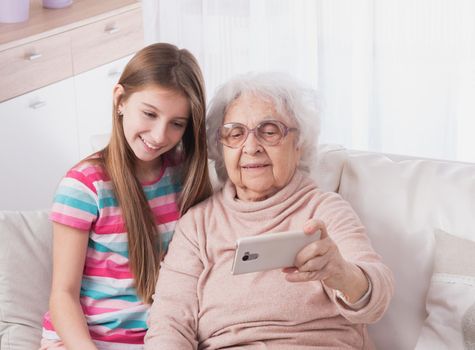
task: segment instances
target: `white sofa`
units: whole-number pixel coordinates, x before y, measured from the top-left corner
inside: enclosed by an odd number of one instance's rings
[[[475,349],[475,164],[418,159],[347,150],[337,146],[325,146],[321,148],[315,177],[322,188],[338,192],[351,203],[367,228],[374,247],[394,272],[396,281],[395,295],[387,313],[379,323],[370,326],[370,331],[378,349],[392,350],[419,349],[429,350],[446,349]],[[30,212],[0,212],[0,350],[21,350],[36,349],[39,340],[41,315],[46,310],[51,276],[51,229],[46,210]]]

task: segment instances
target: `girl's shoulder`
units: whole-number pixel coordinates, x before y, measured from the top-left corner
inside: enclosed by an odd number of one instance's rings
[[[64,178],[72,178],[84,183],[93,183],[99,181],[109,181],[109,177],[108,177],[103,164],[102,159],[96,154],[82,160],[69,169]]]
[[[68,171],[61,181],[60,186],[66,184],[71,187],[87,187],[96,194],[101,188],[110,187],[110,178],[108,177],[100,157],[96,156],[92,156],[82,160],[71,168]]]

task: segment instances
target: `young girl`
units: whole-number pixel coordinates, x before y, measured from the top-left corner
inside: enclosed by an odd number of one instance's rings
[[[143,349],[143,338],[147,329],[146,321],[159,270],[160,261],[165,253],[177,220],[188,208],[211,194],[211,187],[208,175],[205,129],[205,96],[203,78],[196,60],[189,52],[168,44],[152,44],[138,52],[127,65],[113,91],[113,126],[109,144],[101,151],[85,159],[69,171],[59,185],[50,216],[53,222],[53,278],[49,312],[44,316],[41,349],[93,350],[112,349]]]

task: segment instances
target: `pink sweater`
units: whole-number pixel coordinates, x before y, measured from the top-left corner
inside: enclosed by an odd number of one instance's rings
[[[381,262],[380,256],[373,251],[363,226],[350,205],[337,194],[321,192],[312,181],[301,172],[296,172],[290,183],[272,197],[258,202],[244,202],[237,199],[234,186],[229,182],[212,197],[193,208],[179,220],[167,255],[162,265],[157,286],[157,292],[149,319],[149,330],[145,338],[145,350],[215,349],[328,349],[373,349],[365,324],[375,322],[382,317],[389,303],[393,290],[392,272]],[[362,309],[355,311],[346,307],[337,299],[335,291],[325,286],[320,281],[300,283],[286,282],[283,271],[277,270],[239,275],[231,275],[236,238],[290,230],[301,230],[308,218],[318,218],[326,223],[329,234],[338,246],[343,256],[363,269],[372,282],[372,293],[368,304]]]

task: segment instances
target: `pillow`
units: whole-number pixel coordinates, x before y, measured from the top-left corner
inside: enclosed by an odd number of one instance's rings
[[[41,323],[43,314],[47,310],[51,281],[51,254],[52,230],[47,211],[31,211],[27,212],[1,211],[0,218],[0,350],[38,350],[41,334]]]
[[[334,144],[322,144],[318,146],[317,161],[310,170],[312,178],[316,181],[318,187],[325,191],[337,192],[340,182],[341,174],[343,169],[343,165],[346,161],[347,155],[347,151],[342,146]]]
[[[436,244],[434,270],[427,298],[426,305],[428,316],[424,323],[415,350],[450,349],[475,349],[475,242],[450,235],[443,231],[437,229],[435,233]]]
[[[381,320],[368,326],[370,336],[378,349],[398,350],[403,349],[414,349],[427,314],[425,304],[433,270],[434,238],[433,228],[442,227],[449,232],[473,233],[475,206],[475,164],[417,159],[394,160],[382,154],[365,152],[350,151],[344,166],[338,191],[353,207],[366,227],[373,246],[393,272],[395,279],[395,293],[387,312]],[[462,238],[473,239],[469,235]]]

